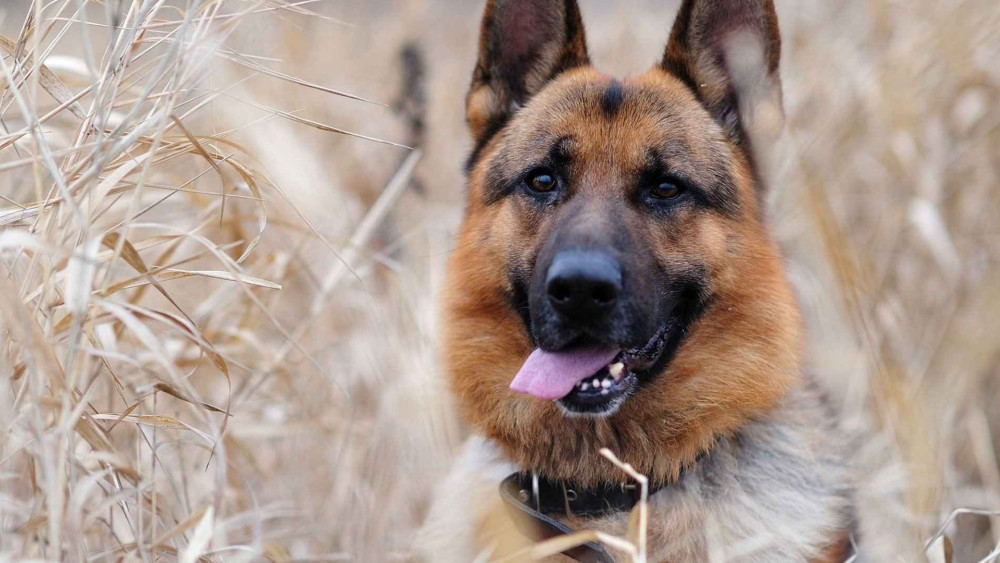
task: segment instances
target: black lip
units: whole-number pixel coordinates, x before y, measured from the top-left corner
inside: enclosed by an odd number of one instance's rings
[[[515,275],[510,279],[511,289],[507,298],[511,306],[521,320],[530,339],[533,345],[538,346],[532,328],[531,313],[529,304],[528,287],[523,275]]]
[[[592,387],[584,391],[579,388],[575,388],[566,396],[557,400],[557,403],[569,412],[580,414],[600,414],[605,413],[621,403],[638,388],[638,379],[634,373],[629,372],[625,374],[608,389],[608,393],[603,393],[604,389],[599,389]]]
[[[636,374],[642,384],[647,382],[665,370],[688,334],[691,327],[705,312],[711,304],[711,300],[698,286],[691,286],[685,290],[673,313],[664,337],[663,349],[659,352],[659,356],[653,360],[647,368],[637,371]]]

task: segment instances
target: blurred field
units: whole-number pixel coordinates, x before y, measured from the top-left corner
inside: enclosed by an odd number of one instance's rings
[[[0,561],[26,559],[82,561],[406,561],[433,489],[465,433],[453,416],[435,362],[435,293],[463,199],[462,161],[468,148],[461,106],[473,60],[481,1],[184,2],[59,0],[33,5],[15,0],[0,9],[0,273]],[[825,379],[849,429],[858,432],[862,531],[871,561],[911,561],[944,524],[958,561],[986,561],[1000,538],[1000,520],[953,510],[1000,510],[1000,79],[1000,5],[994,0],[779,0],[787,125],[771,196],[771,220],[809,318],[811,365]],[[660,57],[678,1],[581,1],[592,57],[599,68],[621,74],[640,71]]]

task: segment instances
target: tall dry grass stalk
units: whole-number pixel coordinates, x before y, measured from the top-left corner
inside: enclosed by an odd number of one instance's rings
[[[0,557],[58,560],[131,560],[288,559],[280,540],[302,532],[278,523],[302,519],[307,511],[262,501],[254,428],[241,413],[261,409],[271,423],[256,432],[284,434],[304,420],[284,410],[298,406],[259,398],[295,370],[313,371],[311,377],[337,383],[326,391],[346,398],[349,393],[305,337],[310,330],[323,330],[323,312],[341,279],[363,276],[372,259],[362,251],[408,181],[418,153],[411,153],[395,180],[346,244],[330,229],[318,230],[237,136],[273,118],[333,134],[356,135],[239,94],[239,85],[260,76],[361,104],[373,102],[276,71],[271,60],[227,46],[240,25],[257,17],[330,20],[299,4],[281,1],[169,3],[153,0],[97,5],[69,0],[31,3],[17,35],[0,37],[0,114],[3,120],[0,231],[0,315],[3,349],[0,361],[3,433],[0,446]],[[275,295],[305,290],[302,285],[318,284],[308,321],[292,324]],[[336,265],[322,283],[301,254],[306,241],[316,241]],[[251,106],[259,115],[245,120],[213,119],[228,104]],[[265,229],[285,229],[286,238],[264,241]],[[392,144],[365,136],[364,142]],[[344,212],[345,226],[355,218]]]
[[[0,530],[0,560],[143,561],[404,561],[433,490],[463,435],[436,372],[434,294],[462,200],[461,159],[468,148],[461,113],[480,8],[477,2],[379,0],[359,3],[213,0],[24,1],[0,5]],[[778,0],[784,39],[785,134],[774,157],[771,222],[808,315],[811,365],[828,385],[846,427],[858,433],[859,499],[871,560],[919,560],[930,541],[946,533],[959,561],[989,561],[1000,537],[1000,472],[998,468],[1000,323],[1000,189],[1000,6],[993,0]],[[616,72],[639,72],[661,52],[677,1],[581,1],[597,66]],[[422,154],[379,139],[421,145]]]

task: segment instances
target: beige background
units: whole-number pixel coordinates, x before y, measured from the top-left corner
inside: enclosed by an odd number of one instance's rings
[[[861,496],[879,558],[911,553],[958,507],[1000,508],[1000,474],[995,453],[1000,435],[1000,283],[1000,8],[994,0],[778,0],[787,127],[770,201],[770,223],[788,256],[788,267],[808,316],[810,364],[827,383],[849,429],[867,433],[856,449],[864,475]],[[260,373],[287,339],[239,294],[214,293],[222,283],[187,280],[170,282],[171,293],[231,360],[233,416],[226,431],[224,486],[204,469],[210,460],[204,451],[164,448],[159,472],[143,474],[177,523],[218,493],[231,527],[214,545],[245,545],[276,560],[407,561],[414,531],[465,430],[453,417],[435,361],[435,293],[463,199],[462,163],[471,143],[464,132],[462,102],[474,59],[481,2],[331,1],[308,6],[349,26],[302,14],[269,12],[245,16],[225,45],[243,54],[274,58],[260,63],[288,75],[392,105],[404,90],[399,52],[411,42],[423,56],[427,127],[415,179],[352,263],[358,276],[345,274],[315,325],[275,369]],[[323,279],[340,267],[330,248],[309,231],[305,219],[340,251],[409,151],[323,131],[279,117],[246,126],[267,114],[247,100],[365,135],[407,144],[414,140],[405,120],[393,109],[339,97],[268,76],[250,77],[192,118],[190,126],[203,135],[245,125],[235,136],[266,168],[289,201],[268,190],[268,229],[247,268],[250,274],[282,283],[282,292],[260,293],[269,314],[291,329],[304,319]],[[581,1],[594,65],[615,75],[640,72],[661,56],[677,1]],[[19,453],[0,491],[28,511],[0,508],[3,527],[14,531],[40,510]],[[949,532],[964,562],[987,554],[999,530],[984,519],[964,516]],[[200,196],[185,193],[150,214],[163,223],[191,226]],[[204,361],[192,380],[207,401],[221,405],[228,393],[226,381]],[[0,193],[22,204],[35,200],[29,176],[19,169],[0,173]],[[250,76],[248,68],[212,59],[203,88],[221,88]],[[112,433],[120,449],[150,463],[138,429],[122,428]],[[84,26],[73,25],[52,53],[80,60]],[[3,35],[16,38],[26,7],[17,3],[1,6]],[[157,177],[177,183],[204,166],[193,161],[164,164]],[[149,374],[122,365],[126,387],[133,392],[152,381]],[[143,403],[143,412],[185,413],[185,406],[165,396],[158,404]],[[95,530],[86,548],[94,553],[128,537],[120,528],[118,540]],[[106,28],[88,27],[89,40],[99,54],[107,39]],[[74,91],[89,82],[71,70],[57,71]],[[14,549],[32,553],[30,538],[7,532]],[[210,239],[222,244],[236,235],[209,225]],[[26,439],[13,431],[2,453],[13,453]],[[103,23],[103,8],[89,6],[86,17]],[[233,201],[232,208],[252,215],[253,205]],[[8,108],[7,130],[22,127]],[[23,158],[2,150],[0,163]],[[124,407],[109,397],[107,413]],[[5,424],[26,425],[12,414]],[[227,4],[224,13],[246,5]]]

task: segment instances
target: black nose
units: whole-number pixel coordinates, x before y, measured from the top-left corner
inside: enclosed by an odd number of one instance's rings
[[[622,276],[620,264],[615,257],[605,252],[574,250],[559,252],[554,258],[547,272],[546,279],[546,291],[549,301],[559,314],[581,321],[592,321],[597,320],[613,308],[617,301],[622,288]]]

